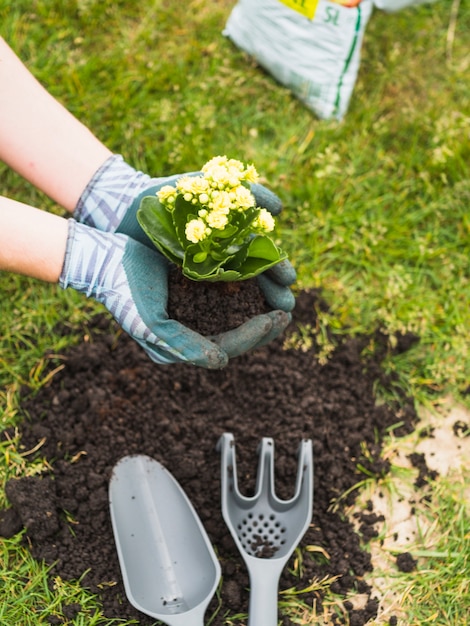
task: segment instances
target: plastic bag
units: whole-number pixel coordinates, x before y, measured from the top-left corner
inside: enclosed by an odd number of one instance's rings
[[[360,54],[364,32],[373,8],[373,0],[363,0],[356,6],[350,8],[328,0],[319,0],[312,20],[291,6],[305,6],[305,1],[287,0],[289,7],[281,0],[238,0],[227,21],[223,34],[230,38],[235,45],[249,54],[280,83],[288,88],[311,110],[322,119],[342,119],[347,110],[355,84],[360,63]]]

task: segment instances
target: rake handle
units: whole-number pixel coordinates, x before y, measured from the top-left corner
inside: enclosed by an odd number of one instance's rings
[[[283,561],[278,562],[267,559],[258,559],[251,557],[249,570],[250,574],[250,588],[249,609],[248,626],[277,626],[278,622],[278,588],[279,580],[283,565]]]

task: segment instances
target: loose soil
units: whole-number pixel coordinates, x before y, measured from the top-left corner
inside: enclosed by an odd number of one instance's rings
[[[12,508],[0,515],[0,533],[7,535],[26,528],[24,539],[34,557],[53,565],[52,575],[68,579],[82,578],[82,584],[100,597],[106,617],[133,618],[144,626],[155,622],[134,609],[125,598],[108,511],[108,483],[114,463],[127,454],[146,454],[161,462],[180,483],[197,510],[220,559],[223,574],[219,612],[211,624],[221,626],[226,615],[247,612],[249,583],[246,570],[220,512],[220,458],[215,446],[223,432],[232,432],[236,443],[239,488],[248,496],[253,491],[258,458],[255,451],[262,436],[275,439],[276,495],[285,499],[293,495],[297,470],[297,448],[303,437],[313,440],[315,479],[313,522],[301,545],[317,547],[304,553],[301,568],[294,574],[294,559],[281,575],[280,588],[307,588],[313,579],[336,578],[330,588],[343,596],[355,591],[369,598],[363,608],[355,610],[350,602],[344,602],[350,625],[361,626],[376,615],[378,602],[362,577],[372,569],[371,559],[360,540],[375,534],[372,510],[363,516],[361,529],[357,533],[343,511],[354,502],[355,490],[339,499],[366,475],[384,476],[390,467],[380,456],[382,437],[394,424],[397,437],[413,431],[417,418],[411,399],[401,396],[398,404],[376,402],[375,387],[394,388],[394,398],[401,395],[395,379],[380,366],[389,349],[386,338],[377,332],[373,337],[343,338],[324,364],[319,364],[319,348],[312,333],[309,348],[287,348],[283,342],[289,337],[292,345],[300,324],[305,331],[316,326],[316,311],[325,306],[315,290],[299,293],[293,321],[285,336],[260,349],[232,360],[224,370],[210,371],[186,365],[157,366],[105,316],[99,316],[84,331],[84,341],[59,358],[64,367],[33,397],[26,389],[22,401],[21,445],[23,453],[40,446],[36,454],[46,458],[53,469],[47,475],[10,480],[5,488]],[[307,604],[321,610],[323,596],[319,590],[301,595]],[[400,336],[394,350],[405,351],[417,338]],[[219,601],[214,597],[207,614],[216,609]],[[51,370],[59,364],[57,358],[51,358]],[[288,617],[282,618],[285,626],[293,624]],[[334,616],[331,623],[344,623]],[[233,625],[244,623],[234,618]]]
[[[170,318],[177,320],[186,326],[205,336],[216,335],[238,327],[255,316],[272,310],[267,304],[261,291],[255,279],[231,282],[218,282],[196,281],[186,278],[178,267],[170,270],[168,302],[167,310]],[[186,306],[186,302],[191,302],[191,307]]]

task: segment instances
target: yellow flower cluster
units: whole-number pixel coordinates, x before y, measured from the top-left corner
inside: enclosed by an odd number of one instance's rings
[[[243,163],[235,159],[229,159],[225,156],[219,156],[212,159],[201,168],[207,180],[209,180],[212,187],[221,189],[232,188],[236,188],[242,181],[246,181],[250,183],[256,183],[259,177],[254,165],[249,165],[245,167]]]
[[[253,222],[253,226],[261,231],[270,232],[274,229],[275,225],[274,219],[271,213],[265,208],[261,208],[257,217]]]
[[[242,211],[256,206],[256,201],[250,190],[246,187],[246,183],[256,183],[259,177],[254,165],[246,165],[235,159],[229,159],[225,156],[216,156],[202,167],[202,175],[195,176],[185,175],[177,180],[175,186],[165,185],[156,193],[162,204],[171,210],[175,203],[178,196],[182,196],[184,200],[193,204],[198,217],[191,220],[186,224],[185,233],[188,240],[193,243],[199,243],[209,236],[213,230],[221,231],[230,223],[230,211]],[[262,208],[254,223],[256,229],[267,232],[274,229],[274,220],[268,211]]]

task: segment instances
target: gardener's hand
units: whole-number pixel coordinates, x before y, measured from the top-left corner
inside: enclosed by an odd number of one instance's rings
[[[289,321],[289,315],[280,311],[258,316],[236,329],[215,337],[212,341],[189,329],[175,320],[169,319],[166,312],[167,298],[168,261],[159,253],[122,234],[104,233],[70,219],[65,260],[59,282],[62,288],[71,287],[104,304],[124,330],[143,347],[152,360],[162,364],[185,362],[212,369],[225,367],[229,358],[264,344],[282,332]]]
[[[130,166],[118,155],[112,155],[96,173],[85,189],[77,205],[74,216],[77,220],[103,231],[122,233],[154,249],[153,245],[138,223],[136,216],[142,197],[146,195],[154,195],[158,189],[181,177],[181,174],[163,178],[153,178],[136,170]],[[282,262],[258,277],[258,281],[267,301],[274,310],[289,312],[295,307],[295,299],[289,287],[296,281],[296,272],[288,260]],[[262,185],[252,183],[251,188],[258,206],[266,208],[275,216],[281,212],[282,204],[278,196]]]

